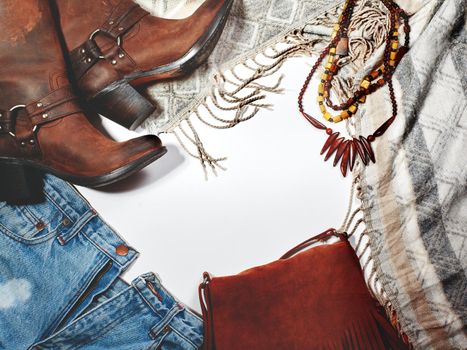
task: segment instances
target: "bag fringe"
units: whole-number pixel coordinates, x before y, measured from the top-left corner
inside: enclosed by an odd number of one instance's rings
[[[372,349],[376,350],[385,349],[404,349],[409,346],[403,342],[403,340],[394,335],[394,332],[392,326],[383,314],[384,311],[379,312],[373,309],[367,313],[362,315],[352,323],[352,325],[347,329],[343,330],[344,335],[339,338],[333,340],[324,346],[319,348],[325,350],[338,350],[345,349],[349,350]]]

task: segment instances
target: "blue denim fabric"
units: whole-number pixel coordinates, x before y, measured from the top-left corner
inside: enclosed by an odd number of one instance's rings
[[[50,340],[64,342],[63,335],[73,329],[80,335],[79,328],[92,325],[93,314],[97,322],[90,328],[101,329],[100,336],[103,345],[117,338],[108,331],[109,326],[102,328],[99,324],[121,322],[119,311],[127,315],[132,315],[134,324],[141,317],[140,325],[150,318],[147,313],[154,308],[157,312],[165,306],[174,314],[172,298],[161,289],[161,295],[167,295],[163,303],[155,307],[153,298],[141,285],[144,277],[135,281],[131,288],[117,278],[136,258],[138,254],[102,220],[81,195],[70,185],[52,176],[46,176],[44,189],[45,199],[43,203],[24,206],[12,206],[0,201],[0,349],[11,350],[23,350],[59,332],[59,336]],[[183,321],[183,315],[189,313],[182,308],[173,322],[181,322],[180,332],[188,330],[188,339],[196,333],[186,347],[169,346],[162,349],[193,349],[192,345],[199,342],[201,323],[199,319],[191,314],[186,318],[193,321]],[[128,324],[124,333],[130,343],[133,339],[139,343],[125,348],[139,349],[142,329],[131,328]],[[91,349],[120,349],[119,343],[109,346],[92,345]],[[82,339],[71,337],[72,348],[88,348],[77,345]],[[145,334],[149,343],[156,341],[150,334],[162,337],[157,331]],[[136,293],[146,296],[146,310],[138,300]],[[78,324],[73,322],[85,312],[89,312]],[[172,341],[174,331],[165,336],[168,342]],[[161,287],[158,281],[153,277],[156,290]],[[106,307],[111,300],[112,310]],[[166,319],[161,319],[161,323],[166,323]]]
[[[126,349],[130,350],[141,349],[167,350],[178,349],[194,350],[199,349],[202,345],[203,324],[201,319],[178,302],[161,284],[158,278],[154,274],[150,273],[137,278],[129,287],[122,281],[113,285],[98,302],[97,306],[93,307],[66,327],[51,337],[31,347],[32,350],[53,349],[67,350],[76,349],[100,350],[105,349]]]

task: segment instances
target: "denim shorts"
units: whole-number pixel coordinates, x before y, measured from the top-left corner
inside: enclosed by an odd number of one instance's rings
[[[201,319],[168,293],[154,274],[143,275],[129,285],[119,278],[137,257],[138,253],[101,219],[84,198],[70,185],[52,176],[45,176],[44,199],[40,204],[15,206],[0,202],[0,349],[10,350],[39,349],[197,349],[202,346],[203,325]]]

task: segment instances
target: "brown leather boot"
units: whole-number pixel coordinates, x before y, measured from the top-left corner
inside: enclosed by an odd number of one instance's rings
[[[157,108],[136,89],[146,83],[179,76],[191,72],[206,59],[215,46],[222,32],[234,0],[208,0],[190,17],[179,20],[164,19],[152,16],[131,0],[55,0],[65,42],[70,54],[71,67],[75,77],[77,86],[96,111],[128,128],[134,129]]]
[[[156,136],[142,137],[121,143],[108,139],[94,128],[83,113],[81,106],[70,87],[61,47],[47,0],[1,0],[0,7],[3,19],[0,23],[0,174],[5,179],[9,173],[17,171],[21,174],[24,168],[30,167],[51,173],[75,184],[92,187],[103,186],[119,180],[139,170],[160,157],[167,151]]]

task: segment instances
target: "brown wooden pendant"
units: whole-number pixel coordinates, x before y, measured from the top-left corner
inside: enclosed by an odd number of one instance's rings
[[[340,132],[330,133],[321,152],[321,156],[326,152],[325,161],[329,160],[334,153],[335,153],[333,164],[334,167],[340,163],[340,168],[343,176],[346,177],[348,169],[353,170],[358,155],[364,164],[367,165],[371,162],[375,163],[376,161],[375,155],[371,143],[374,137],[370,136],[365,138],[361,135],[359,139],[355,138],[346,140],[343,136],[339,138]]]

